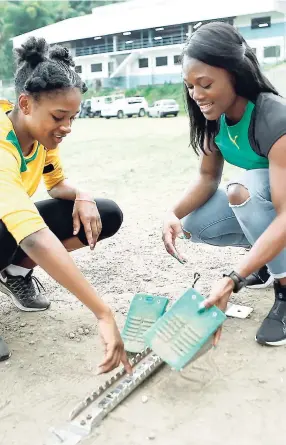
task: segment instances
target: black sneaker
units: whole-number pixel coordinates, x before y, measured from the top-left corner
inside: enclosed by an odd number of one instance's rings
[[[14,276],[7,274],[9,273],[4,272],[5,275],[0,274],[0,291],[11,297],[13,302],[18,309],[29,312],[46,310],[50,305],[49,301],[41,292],[41,288],[44,290],[43,286],[37,278],[32,275],[33,271],[32,269],[25,277],[21,276]]]
[[[11,354],[9,351],[7,344],[5,342],[1,336],[0,338],[0,361],[2,361],[6,360],[10,358]]]
[[[270,273],[269,274],[267,266],[263,266],[259,271],[252,274],[248,277],[246,279],[247,282],[246,287],[248,288],[257,289],[261,289],[269,287],[272,283],[273,283],[274,279]]]
[[[275,302],[267,317],[264,320],[256,335],[256,341],[263,345],[278,346],[286,344],[286,286],[281,286],[279,282],[275,281],[274,283],[275,297]]]

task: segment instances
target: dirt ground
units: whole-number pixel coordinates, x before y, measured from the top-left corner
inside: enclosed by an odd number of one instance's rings
[[[243,249],[217,248],[181,242],[181,247],[189,260],[184,267],[166,254],[161,243],[161,222],[165,210],[179,195],[196,174],[197,160],[188,147],[188,123],[185,117],[163,119],[78,120],[71,135],[62,147],[62,154],[68,176],[80,185],[93,191],[95,196],[109,197],[117,201],[122,208],[125,216],[123,227],[115,237],[99,244],[93,253],[85,249],[73,255],[80,268],[114,310],[118,323],[122,328],[131,297],[139,291],[176,298],[191,286],[194,272],[198,271],[203,275],[196,288],[207,295],[213,280],[220,277],[223,271],[236,264],[244,253]],[[254,340],[256,330],[273,303],[273,289],[262,291],[243,290],[233,301],[255,307],[250,319],[242,320],[227,319],[219,347],[181,373],[172,372],[167,366],[155,375],[107,418],[85,445],[142,445],[151,441],[160,445],[222,445],[281,445],[285,436],[286,361],[285,347],[269,348],[258,346]],[[0,364],[0,445],[43,445],[49,429],[67,420],[70,410],[89,392],[97,388],[103,378],[96,377],[96,367],[102,357],[102,347],[97,334],[96,319],[75,298],[62,289],[40,269],[35,274],[42,282],[53,303],[49,311],[36,314],[22,313],[15,309],[9,299],[1,294],[0,305],[1,330],[13,353],[10,361]],[[229,179],[234,172],[227,168],[224,179]],[[85,336],[78,333],[79,328],[89,329]],[[142,404],[142,395],[148,396],[148,403]],[[36,197],[41,197],[45,194],[41,189]],[[75,339],[69,338],[69,333],[75,333]]]

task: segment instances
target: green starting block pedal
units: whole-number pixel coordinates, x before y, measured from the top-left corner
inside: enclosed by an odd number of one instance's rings
[[[226,318],[225,314],[216,307],[200,310],[200,304],[205,298],[198,292],[195,289],[191,288],[179,299],[174,303],[170,310],[153,325],[144,335],[145,342],[159,357],[173,368],[177,370],[181,370],[192,360],[197,358],[210,342],[211,337],[220,326],[224,322]]]
[[[123,339],[126,351],[136,353],[142,352],[146,348],[144,337],[144,333],[165,313],[167,305],[169,301],[167,298],[140,293],[134,296],[129,309],[125,325],[121,335]]]

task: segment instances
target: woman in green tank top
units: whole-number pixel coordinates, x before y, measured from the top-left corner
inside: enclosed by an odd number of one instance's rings
[[[260,344],[277,345],[286,344],[286,154],[286,102],[261,72],[255,54],[235,28],[225,23],[214,22],[200,27],[189,39],[183,52],[183,75],[190,126],[191,145],[200,157],[199,178],[167,213],[163,229],[163,240],[167,251],[181,262],[185,261],[175,247],[175,238],[182,233],[193,242],[206,243],[215,246],[237,246],[250,248],[240,264],[234,265],[213,285],[210,295],[205,302],[206,309],[215,304],[225,311],[231,292],[237,292],[244,286],[256,288],[269,286],[274,281],[275,304],[257,332],[256,339]],[[244,174],[238,179],[231,181],[226,188],[219,188],[225,161],[244,169]],[[214,341],[216,345],[221,335],[217,331]]]

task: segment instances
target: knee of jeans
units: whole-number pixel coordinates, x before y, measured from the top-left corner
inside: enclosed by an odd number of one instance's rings
[[[187,238],[193,237],[195,238],[199,238],[199,234],[202,226],[202,218],[201,218],[199,209],[194,211],[183,219],[182,224],[183,231]]]
[[[227,196],[231,207],[239,207],[245,205],[250,199],[250,194],[247,188],[241,184],[237,183],[233,183],[228,186],[227,191]]]

